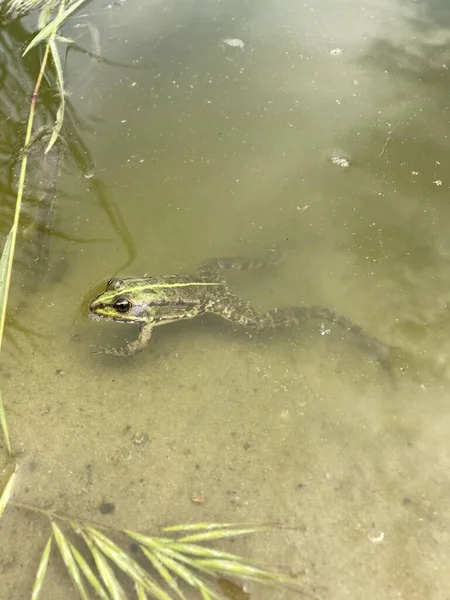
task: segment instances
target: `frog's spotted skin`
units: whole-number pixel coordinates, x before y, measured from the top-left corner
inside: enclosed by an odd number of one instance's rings
[[[212,313],[240,326],[257,330],[267,330],[282,327],[296,327],[312,319],[336,326],[386,367],[388,363],[389,346],[365,332],[361,327],[345,317],[338,315],[328,308],[318,306],[302,307],[276,308],[264,313],[257,312],[248,302],[229,291],[226,282],[219,273],[224,269],[233,269],[238,270],[256,268],[278,262],[278,256],[274,256],[270,261],[254,261],[242,258],[221,258],[209,260],[201,265],[196,276],[178,276],[174,275],[137,278],[112,279],[108,283],[106,289],[95,298],[89,305],[91,316],[95,318],[128,323],[138,323],[141,327],[140,335],[136,341],[130,343],[123,349],[105,349],[104,352],[118,356],[130,356],[142,350],[149,342],[154,327],[163,324],[192,318],[207,313]]]

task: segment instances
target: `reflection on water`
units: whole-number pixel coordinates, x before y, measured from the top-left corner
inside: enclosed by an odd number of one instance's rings
[[[445,3],[376,2],[362,8],[359,3],[264,1],[205,3],[130,1],[106,8],[91,2],[87,16],[74,20],[71,33],[81,46],[91,43],[85,21],[98,28],[101,52],[110,61],[136,67],[132,69],[99,62],[79,53],[70,54],[66,70],[74,113],[80,120],[80,158],[89,155],[89,168],[77,170],[64,163],[61,186],[55,227],[77,243],[59,237],[51,240],[51,256],[65,255],[67,267],[60,280],[39,289],[20,318],[24,326],[37,326],[48,336],[1,368],[12,436],[22,451],[20,495],[40,504],[117,526],[154,529],[163,523],[189,521],[274,521],[295,526],[262,542],[239,542],[239,551],[293,573],[320,598],[383,597],[446,599],[448,550],[446,504],[448,493],[448,293],[449,269],[448,136],[448,40],[450,20]],[[273,246],[286,251],[288,259],[271,271],[229,276],[230,287],[261,310],[294,305],[323,305],[347,316],[403,353],[395,384],[359,350],[325,334],[317,321],[299,330],[249,335],[209,318],[158,328],[147,350],[129,361],[90,353],[93,345],[120,345],[137,334],[125,325],[92,323],[86,319],[87,291],[113,276],[190,273],[206,258],[231,255],[260,256]],[[14,557],[3,569],[10,599],[25,597],[12,583],[19,578],[28,588],[46,535],[40,521],[11,513],[2,523],[1,552]],[[56,569],[52,597],[71,597]],[[258,598],[291,598],[291,592],[258,592]],[[116,513],[104,516],[98,508],[106,502],[115,504]],[[1,144],[4,161],[17,129]],[[23,116],[20,107],[13,110],[15,123]],[[137,435],[146,435],[146,444],[134,444]],[[36,551],[20,554],[33,541]],[[21,75],[20,87],[30,86]]]

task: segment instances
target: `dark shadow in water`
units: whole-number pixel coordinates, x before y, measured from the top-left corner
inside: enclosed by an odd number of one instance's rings
[[[105,217],[125,247],[127,256],[123,269],[132,262],[135,256],[135,244],[118,206],[109,197],[105,184],[95,173],[95,162],[83,138],[83,133],[87,128],[78,117],[70,101],[66,97],[66,110],[60,141],[45,155],[50,132],[55,122],[59,101],[54,68],[50,63],[39,93],[34,130],[37,134],[32,146],[27,149],[28,163],[13,281],[26,291],[27,296],[32,295],[48,275],[49,263],[48,259],[51,239],[57,237],[75,243],[97,242],[97,239],[77,239],[55,228],[55,213],[63,210],[71,195],[57,186],[61,170],[67,170],[73,175],[86,179],[88,189],[104,213]],[[33,34],[25,25],[23,19],[15,18],[7,21],[0,14],[0,21],[4,20],[0,32],[0,118],[2,125],[0,136],[0,191],[2,198],[0,209],[0,231],[5,238],[11,226],[16,199],[18,178],[32,91],[39,72],[42,56],[42,48],[38,47],[22,57],[23,51]],[[7,322],[7,332],[25,329],[19,322],[16,308],[14,316],[9,312]],[[70,58],[70,46],[64,58],[64,65]],[[115,65],[109,61],[103,60],[107,64]],[[75,51],[83,51],[77,46]]]
[[[406,47],[403,40],[397,45],[391,39],[383,38],[376,39],[364,56],[365,63],[390,72],[395,71],[398,76],[406,80],[433,86],[446,87],[450,80],[450,64],[446,64],[450,58],[448,39],[448,28],[450,24],[450,9],[449,4],[441,0],[430,0],[421,3],[416,17],[405,18],[405,25],[409,26],[414,36],[414,42],[410,41]],[[411,2],[404,2],[405,6],[411,8]],[[441,35],[444,30],[445,36]]]

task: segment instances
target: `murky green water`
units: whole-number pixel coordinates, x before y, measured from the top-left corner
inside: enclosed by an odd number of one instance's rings
[[[60,194],[48,278],[16,318],[40,335],[31,338],[11,331],[21,350],[5,345],[1,383],[15,450],[20,456],[18,499],[119,527],[154,531],[162,524],[192,521],[279,522],[296,528],[236,543],[232,549],[296,575],[306,590],[323,599],[378,598],[447,599],[449,586],[449,439],[448,394],[450,243],[449,170],[450,13],[446,2],[351,2],[272,0],[204,2],[128,2],[115,5],[93,2],[68,28],[81,46],[99,49],[110,65],[71,51],[66,72],[82,147],[77,166],[69,160],[60,178]],[[251,336],[213,317],[158,328],[148,350],[128,361],[91,353],[93,345],[121,345],[138,334],[125,326],[88,321],[86,304],[101,283],[115,275],[192,273],[204,258],[226,255],[260,256],[270,248],[285,250],[286,261],[272,270],[230,275],[231,288],[262,310],[289,305],[324,305],[352,318],[376,336],[401,349],[394,381],[362,352],[313,323],[299,330]],[[25,599],[47,534],[46,520],[10,509],[2,521],[0,544],[1,600]],[[73,598],[61,566],[54,562],[47,597]],[[293,592],[257,591],[251,598],[294,598]],[[17,271],[14,294],[23,296],[27,273]],[[28,104],[24,96],[11,118],[25,118]],[[99,511],[104,502],[114,503],[115,511],[107,516]]]

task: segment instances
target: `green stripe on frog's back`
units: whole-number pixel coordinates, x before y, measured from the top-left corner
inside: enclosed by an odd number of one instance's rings
[[[143,289],[147,289],[160,288],[167,289],[184,287],[195,286],[193,287],[212,286],[223,286],[225,283],[217,281],[211,282],[195,281],[193,282],[171,283],[161,283],[153,284],[135,288],[128,288],[127,291],[138,291]]]
[[[182,292],[188,293],[189,288],[200,292],[201,289],[205,289],[223,288],[226,284],[222,281],[203,281],[195,279],[182,278],[181,282],[179,277],[173,276],[174,282],[167,281],[168,276],[160,278],[145,278],[140,280],[132,279],[124,279],[120,280],[123,285],[109,290],[105,290],[101,295],[102,302],[106,303],[115,299],[121,296],[130,297],[141,298],[147,294],[168,292],[173,291],[174,293],[178,290]]]

